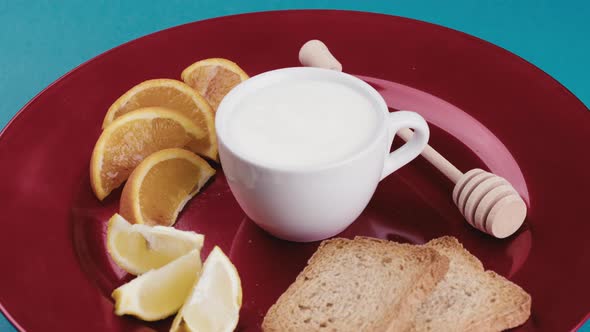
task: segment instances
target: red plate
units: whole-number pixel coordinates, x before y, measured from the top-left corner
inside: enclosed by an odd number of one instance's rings
[[[280,67],[297,66],[297,50],[307,39],[318,38],[326,41],[348,72],[361,74],[382,93],[391,107],[417,110],[430,122],[432,130],[431,144],[463,170],[481,167],[508,178],[531,206],[524,228],[507,240],[496,240],[469,227],[451,201],[451,183],[420,158],[382,182],[366,211],[343,235],[349,237],[359,234],[418,243],[446,234],[458,237],[488,267],[513,280],[533,295],[532,317],[521,330],[562,331],[576,327],[590,310],[590,249],[589,240],[590,155],[585,147],[590,140],[590,111],[566,89],[534,66],[502,49],[462,33],[418,21],[377,14],[334,11],[284,11],[231,16],[189,24],[146,36],[99,56],[63,77],[26,105],[0,136],[0,202],[3,218],[0,236],[0,261],[3,269],[0,299],[4,313],[23,331],[166,331],[170,320],[152,324],[114,315],[110,292],[128,278],[109,258],[104,247],[105,222],[118,208],[119,191],[101,203],[91,194],[88,173],[90,155],[107,108],[120,94],[143,80],[162,77],[179,78],[182,69],[200,58],[223,57],[235,60],[251,75]],[[235,263],[243,280],[244,298],[239,330],[256,331],[266,310],[295,277],[318,244],[293,244],[272,238],[247,220],[233,198],[221,171],[213,182],[185,208],[176,227],[206,234],[205,256],[214,244],[219,244]]]

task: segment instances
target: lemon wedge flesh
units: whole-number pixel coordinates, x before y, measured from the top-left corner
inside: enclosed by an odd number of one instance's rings
[[[170,332],[195,331],[204,332],[231,332],[236,328],[239,317],[239,312],[242,302],[242,295],[241,282],[237,270],[228,258],[219,247],[215,247],[205,261],[201,275],[181,309],[174,320]]]
[[[158,269],[150,271],[138,277],[114,290],[111,296],[115,301],[115,314],[120,315],[130,314],[145,321],[153,321],[165,318],[177,312],[184,302],[188,293],[190,292],[198,276],[201,266],[200,254],[199,250],[194,250],[189,253]]]
[[[107,250],[117,265],[130,274],[139,275],[147,272],[153,269],[157,269],[194,250],[198,253],[203,246],[204,236],[195,232],[178,230],[172,227],[158,226],[150,226],[139,224],[131,224],[118,214],[114,214],[108,222],[107,239]]]

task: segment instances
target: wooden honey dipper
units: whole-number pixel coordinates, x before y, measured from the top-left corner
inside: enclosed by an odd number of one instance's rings
[[[527,213],[527,206],[521,197],[506,179],[481,169],[472,169],[464,174],[428,144],[421,155],[455,184],[452,196],[454,202],[470,225],[497,238],[505,238],[515,233],[523,223]],[[342,66],[330,52],[324,43],[318,40],[310,40],[302,46],[299,53],[299,61],[304,66],[316,67],[342,71]],[[414,133],[409,129],[399,130],[398,134],[403,140],[408,141]]]

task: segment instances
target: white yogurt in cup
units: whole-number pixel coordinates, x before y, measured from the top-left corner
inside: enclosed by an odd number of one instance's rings
[[[368,144],[377,126],[377,115],[372,110],[374,106],[370,99],[352,87],[342,84],[335,84],[329,81],[302,79],[292,79],[279,84],[265,87],[258,92],[243,98],[229,122],[229,131],[228,144],[234,146],[250,158],[261,163],[278,167],[293,168],[325,165],[346,157],[361,149]]]
[[[233,194],[242,208],[253,221],[270,233],[282,239],[303,242],[316,241],[336,235],[350,225],[367,205],[379,181],[418,156],[428,141],[429,131],[425,120],[416,113],[404,111],[389,113],[386,104],[377,91],[361,80],[345,73],[316,68],[297,67],[270,71],[251,78],[237,86],[223,99],[216,114],[216,125],[221,163]],[[394,152],[388,153],[394,136],[400,128],[413,128],[415,132],[413,139]]]

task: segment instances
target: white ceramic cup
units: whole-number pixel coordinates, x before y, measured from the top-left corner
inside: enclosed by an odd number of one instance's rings
[[[367,205],[373,194],[379,181],[417,157],[428,143],[429,131],[426,121],[416,113],[407,111],[389,112],[385,102],[376,90],[362,80],[345,73],[324,69],[305,67],[297,67],[270,71],[256,76],[241,83],[225,96],[218,108],[215,121],[222,167],[232,192],[240,206],[251,219],[262,228],[277,237],[291,241],[306,242],[321,240],[338,234],[350,225],[360,214]],[[378,119],[377,127],[369,143],[355,154],[325,165],[313,165],[291,169],[267,165],[259,161],[254,161],[236,147],[231,145],[229,121],[243,98],[271,84],[281,84],[282,80],[299,78],[319,80],[349,85],[370,99]],[[395,151],[389,152],[396,132],[403,128],[413,128],[415,133],[411,140]]]

